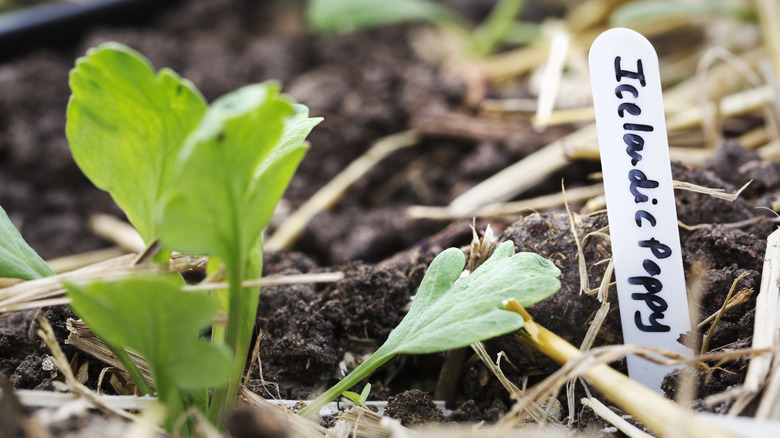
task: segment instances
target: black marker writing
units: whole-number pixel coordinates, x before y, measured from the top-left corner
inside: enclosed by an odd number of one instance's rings
[[[649,197],[639,191],[640,188],[645,189],[651,189],[659,187],[659,183],[656,181],[648,179],[644,172],[638,169],[631,169],[629,172],[628,178],[630,182],[629,188],[632,195],[634,195],[634,202],[639,203],[648,202]]]
[[[615,89],[615,96],[622,99],[624,96],[621,94],[625,91],[627,91],[631,93],[634,98],[637,98],[639,93],[638,92],[637,88],[631,85],[627,84],[620,84],[622,85],[618,85]]]
[[[625,123],[623,126],[624,130],[631,131],[636,131],[651,132],[655,129],[651,126],[643,124],[642,124]]]
[[[672,251],[670,247],[660,242],[654,238],[650,238],[652,239],[639,241],[638,246],[646,248],[650,248],[654,256],[659,259],[664,259],[672,255]]]
[[[669,326],[662,324],[656,320],[664,317],[663,312],[667,309],[664,306],[664,309],[660,311],[654,311],[649,318],[649,324],[644,324],[642,320],[641,312],[636,310],[634,320],[638,329],[644,332],[668,332],[671,330]],[[632,298],[637,299],[633,296],[638,294],[632,294]],[[652,310],[650,303],[646,301],[651,309]],[[654,296],[653,297],[660,299],[660,297]]]
[[[641,108],[637,105],[633,103],[621,103],[618,107],[617,112],[620,117],[624,117],[624,113],[627,112],[631,115],[634,116],[641,114]]]
[[[623,139],[624,143],[628,146],[626,149],[627,154],[632,158],[631,162],[634,167],[637,163],[642,160],[642,156],[638,152],[643,150],[644,146],[644,140],[641,136],[634,134],[624,134]]]
[[[651,179],[640,166],[645,150],[652,147],[642,135],[654,131],[654,127],[638,120],[631,120],[642,115],[642,109],[640,105],[640,88],[647,86],[641,59],[636,60],[636,69],[624,68],[621,63],[621,57],[617,55],[614,59],[614,71],[617,84],[614,90],[615,96],[620,100],[616,109],[618,116],[627,120],[623,125],[623,142],[626,146],[625,151],[630,160],[632,168],[628,172],[628,188],[636,204],[648,204],[657,205],[657,197],[651,194],[661,185],[657,180]],[[659,294],[663,289],[663,282],[658,277],[662,268],[652,259],[659,260],[671,257],[672,249],[655,238],[637,241],[638,248],[648,248],[652,256],[644,259],[642,267],[646,274],[627,278],[631,286],[641,286],[643,290],[631,293],[631,299],[644,302],[650,313],[645,320],[641,311],[636,311],[634,321],[637,328],[644,332],[669,332],[671,327],[660,322],[664,317],[664,313],[668,308],[668,303]],[[643,207],[635,212],[634,219],[637,227],[656,227],[658,219],[651,213],[652,207]]]
[[[656,226],[657,222],[654,216],[648,212],[643,210],[640,210],[635,213],[635,219],[637,226],[642,227],[641,219],[644,219],[648,221],[652,228]]]
[[[654,262],[652,260],[646,259],[643,262],[643,267],[648,274],[653,276],[660,275],[661,271],[660,267]]]
[[[636,72],[629,71],[621,69],[621,56],[616,56],[614,62],[614,66],[616,79],[619,83],[623,77],[634,79],[638,80],[643,88],[646,84],[646,82],[643,70],[642,63],[641,59],[637,60]]]

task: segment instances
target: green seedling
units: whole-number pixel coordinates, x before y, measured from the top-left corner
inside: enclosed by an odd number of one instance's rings
[[[308,118],[308,109],[280,93],[280,84],[273,82],[246,86],[226,95],[207,106],[197,88],[168,69],[156,73],[148,60],[133,50],[114,42],[90,50],[85,58],[79,59],[70,80],[73,93],[68,108],[67,133],[76,162],[95,184],[110,193],[148,244],[158,238],[166,250],[158,260],[165,261],[170,250],[210,255],[210,270],[224,262],[230,284],[229,291],[217,293],[214,302],[229,315],[227,325],[213,325],[211,342],[230,351],[226,379],[208,380],[212,392],[189,396],[190,382],[170,379],[171,361],[158,361],[152,383],[175,416],[189,405],[199,406],[215,424],[222,426],[239,389],[259,301],[257,289],[240,287],[243,280],[262,276],[262,230],[266,227],[277,204],[308,147],[305,138],[321,118]],[[145,393],[151,390],[125,351],[128,347],[141,353],[127,338],[114,336],[109,328],[104,339]],[[97,306],[84,306],[84,299],[73,307],[89,326],[106,314]],[[104,306],[118,307],[119,293],[102,293],[108,286],[86,288],[84,295],[97,294]],[[146,313],[162,314],[176,305],[151,298],[144,303]],[[166,334],[176,319],[160,319],[150,328]],[[214,316],[202,310],[192,318],[199,323]],[[216,356],[214,350],[205,350],[197,338],[190,347]],[[134,284],[156,290],[166,286]],[[69,295],[77,294],[79,289],[71,288]]]
[[[539,34],[538,27],[529,23],[519,23],[514,20],[522,10],[527,0],[500,0],[491,11],[484,21],[473,33],[473,35],[468,44],[470,52],[478,56],[487,56],[495,52],[503,41],[514,37],[519,34],[527,34],[531,36],[531,40],[522,42],[529,43]],[[537,29],[536,33],[527,31]]]
[[[172,429],[174,420],[184,413],[187,407],[194,404],[205,411],[208,399],[207,390],[214,387],[224,386],[231,376],[232,354],[225,345],[211,343],[201,338],[200,332],[210,325],[220,307],[216,298],[205,293],[182,291],[183,281],[177,274],[163,277],[127,279],[117,283],[93,282],[83,287],[71,284],[67,286],[72,308],[77,315],[83,316],[91,329],[109,345],[118,345],[135,351],[145,359],[159,400],[166,404],[169,411],[167,428]]]
[[[262,267],[262,230],[267,226],[276,205],[307,149],[304,138],[321,119],[309,119],[306,107],[293,104],[279,93],[280,86],[274,82],[245,87],[215,101],[199,126],[187,141],[178,158],[175,178],[177,185],[167,198],[161,224],[161,240],[163,244],[184,252],[215,255],[224,262],[227,269],[230,288],[223,300],[228,311],[228,325],[225,340],[235,353],[233,377],[224,394],[218,392],[214,397],[224,397],[224,404],[215,404],[209,415],[213,420],[221,422],[237,393],[254,326],[259,296],[256,289],[240,287],[243,280],[260,276]]]
[[[319,33],[345,33],[394,24],[414,22],[428,22],[434,24],[458,38],[462,43],[466,54],[482,57],[489,55],[495,51],[502,42],[521,43],[529,43],[535,40],[540,33],[538,25],[531,23],[519,22],[515,19],[525,5],[526,0],[500,0],[483,22],[474,30],[454,11],[438,3],[428,0],[310,0],[306,10],[306,17],[310,27]]]
[[[0,277],[15,278],[26,280],[31,280],[48,276],[55,274],[42,258],[27,244],[17,229],[14,227],[4,209],[0,208],[0,241],[2,241],[2,245],[0,245]]]
[[[347,33],[370,28],[394,24],[420,21],[438,23],[458,21],[459,19],[456,13],[447,7],[429,0],[395,0],[391,2],[383,0],[310,0],[306,12],[306,18],[311,28],[322,33]]]
[[[364,387],[360,394],[352,391],[344,391],[341,395],[347,398],[357,405],[361,407],[365,407],[366,402],[370,393],[371,388],[371,384],[367,383]]]
[[[511,242],[505,242],[499,246],[488,260],[471,274],[456,282],[463,271],[466,256],[456,248],[447,249],[436,257],[430,265],[407,314],[381,347],[347,376],[303,409],[300,414],[306,417],[315,414],[326,404],[350,388],[397,354],[427,354],[464,347],[476,342],[514,331],[523,327],[524,321],[520,315],[506,310],[502,305],[505,300],[513,299],[527,307],[555,293],[561,287],[558,277],[561,271],[551,262],[533,253],[520,253],[512,255],[515,245]]]

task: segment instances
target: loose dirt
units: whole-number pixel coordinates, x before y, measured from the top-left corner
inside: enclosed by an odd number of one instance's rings
[[[142,26],[90,29],[78,42],[56,49],[39,48],[0,67],[0,203],[31,246],[47,259],[109,246],[89,229],[89,217],[98,212],[123,217],[108,195],[94,188],[73,163],[64,134],[68,71],[87,48],[113,39],[143,52],[158,68],[169,67],[194,82],[208,100],[246,84],[270,79],[280,80],[289,94],[310,107],[312,115],[326,118],[309,138],[313,145],[280,206],[271,230],[379,138],[414,127],[426,133],[419,145],[393,155],[359,181],[334,208],[315,217],[291,252],[265,254],[265,275],[342,271],[345,279],[333,284],[266,287],[262,289],[257,322],[261,362],[254,365],[246,386],[268,398],[304,399],[316,395],[377,347],[402,318],[428,264],[439,251],[450,246],[466,247],[472,238],[468,220],[451,223],[407,219],[403,212],[412,204],[443,205],[495,172],[575,128],[568,125],[537,134],[526,120],[508,138],[458,131],[458,121],[478,115],[466,105],[468,87],[463,79],[419,59],[411,45],[409,27],[401,26],[343,36],[319,37],[305,32],[299,19],[301,2],[250,2],[234,0],[185,1]],[[677,189],[678,220],[693,230],[680,228],[688,283],[696,284],[697,322],[718,311],[737,276],[747,274],[735,287],[758,291],[767,236],[775,227],[770,213],[755,208],[770,206],[780,195],[780,163],[768,163],[730,139],[714,158],[699,166],[674,162],[674,179],[733,192],[752,178],[753,183],[733,202]],[[575,226],[583,244],[589,289],[600,286],[610,254],[605,213],[574,213],[572,223],[562,207],[511,218],[477,221],[478,230],[489,224],[520,251],[536,252],[553,261],[562,270],[562,291],[529,309],[535,320],[578,346],[601,303],[593,296],[580,292],[579,262],[571,227]],[[50,320],[61,343],[67,336],[65,319],[75,317],[65,306],[5,315],[0,322],[0,371],[15,389],[51,389],[62,377],[52,365],[48,350],[36,336],[37,316]],[[429,401],[445,355],[399,356],[367,379],[373,386],[369,400],[389,400],[388,414],[410,425],[442,420]],[[453,401],[453,421],[496,421],[514,402],[480,360],[468,356]],[[556,364],[516,342],[510,334],[485,344],[492,358],[503,351],[509,359],[504,371],[515,383],[530,375],[530,385],[557,369]],[[723,316],[709,343],[712,350],[746,347],[752,334],[756,293],[749,300]],[[697,373],[699,399],[743,381],[747,358],[727,363],[710,376],[685,369],[667,377],[664,390],[673,397],[682,373]],[[563,177],[568,187],[588,184],[587,176],[599,168],[594,162],[577,162],[544,181],[523,196],[558,192]],[[616,293],[609,289],[610,312],[594,345],[622,343]],[[94,388],[103,364],[63,344],[75,370],[88,363],[87,385]],[[475,21],[487,13],[486,2],[450,1]],[[258,430],[251,415],[241,413],[233,426]],[[577,404],[580,428],[599,421]],[[687,344],[699,344],[707,325],[684,337]],[[542,16],[551,12],[536,4],[527,14]],[[13,408],[4,397],[0,403],[0,414]],[[708,409],[722,413],[729,405],[722,404]],[[624,360],[612,365],[623,371]],[[745,132],[741,124],[732,136]],[[110,384],[100,389],[112,394]]]

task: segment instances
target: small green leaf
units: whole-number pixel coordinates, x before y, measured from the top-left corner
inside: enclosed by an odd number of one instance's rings
[[[446,250],[435,259],[429,268],[432,278],[426,275],[416,295],[409,313],[390,335],[383,347],[390,345],[391,350],[397,353],[422,354],[454,349],[520,329],[523,325],[523,317],[502,307],[504,300],[514,299],[523,306],[527,307],[553,294],[560,288],[559,271],[551,262],[533,253],[520,253],[513,255],[514,247],[512,242],[505,242],[497,248],[492,256],[474,272],[455,283],[465,263],[465,258],[460,250],[454,248]]]
[[[170,388],[185,390],[205,389],[225,384],[230,377],[232,357],[228,349],[223,346],[210,343],[199,335],[201,331],[210,325],[219,307],[216,299],[204,293],[180,291],[183,282],[176,274],[172,276],[128,279],[115,283],[93,282],[83,287],[71,284],[67,285],[67,296],[72,299],[71,308],[99,337],[109,344],[134,350],[146,359],[156,387],[161,391]],[[160,393],[161,399],[168,400],[170,395]]]
[[[341,395],[352,401],[355,405],[360,406],[361,406],[360,399],[360,395],[355,392],[351,391],[344,391]]]
[[[28,280],[54,275],[54,273],[51,269],[31,247],[26,243],[21,235],[11,222],[5,211],[0,206],[0,241],[2,241],[2,245],[0,245],[0,277],[16,278]]]
[[[147,59],[130,48],[117,43],[107,43],[90,50],[85,57],[79,59],[70,75],[71,98],[68,104],[66,133],[74,159],[86,176],[98,187],[109,192],[147,243],[156,237],[160,198],[168,188],[175,159],[187,136],[195,129],[206,110],[206,102],[194,86],[169,69],[163,69],[156,73]]]
[[[317,411],[328,402],[351,387],[395,355],[400,353],[415,354],[433,353],[457,348],[520,329],[525,322],[519,314],[504,309],[503,302],[513,298],[525,308],[553,294],[560,289],[560,270],[551,262],[533,253],[520,253],[513,255],[514,243],[509,241],[501,244],[490,258],[471,274],[456,282],[464,268],[465,257],[459,249],[451,248],[444,251],[435,258],[429,267],[407,314],[381,347],[351,373],[301,411],[300,415],[307,416]]]
[[[489,55],[495,51],[499,44],[513,27],[515,18],[522,10],[527,0],[502,0],[497,2],[488,16],[478,28],[473,33],[473,37],[470,43],[472,52],[476,55],[484,57]]]
[[[367,400],[371,390],[371,384],[367,383],[361,392],[359,401],[360,401],[359,405],[361,406],[365,406]]]
[[[371,384],[367,383],[364,387],[360,394],[352,391],[345,391],[340,394],[352,401],[355,405],[360,406],[365,406],[371,389]]]
[[[457,15],[444,6],[428,0],[310,0],[306,11],[308,23],[313,30],[324,33],[347,33],[369,28],[392,24],[421,21],[435,22],[440,21],[458,21]]]
[[[307,148],[303,140],[319,119],[309,119],[305,107],[292,105],[285,96],[280,95],[278,83],[269,82],[244,87],[220,98],[212,104],[196,131],[189,137],[177,160],[174,179],[176,183],[165,205],[161,226],[161,240],[168,246],[184,252],[215,254],[224,260],[229,269],[238,269],[239,264],[246,263],[258,243],[261,231],[268,224],[276,204],[281,197]]]

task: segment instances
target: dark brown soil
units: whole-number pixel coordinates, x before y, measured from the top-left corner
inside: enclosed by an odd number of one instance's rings
[[[399,420],[401,424],[408,427],[439,422],[444,418],[442,412],[437,408],[432,399],[430,394],[416,389],[412,389],[401,393],[395,396],[388,397],[388,404],[386,410],[386,415]]]
[[[391,156],[354,186],[334,209],[316,216],[291,253],[266,253],[265,274],[287,274],[341,270],[346,278],[334,284],[265,287],[261,292],[257,326],[264,331],[260,347],[262,369],[254,367],[247,386],[265,397],[303,399],[317,394],[379,345],[400,320],[432,257],[448,246],[467,246],[472,236],[467,222],[411,221],[402,212],[413,204],[444,205],[473,185],[575,127],[556,128],[539,135],[524,121],[509,138],[476,138],[443,128],[445,121],[476,115],[464,103],[466,87],[461,80],[415,57],[404,26],[324,38],[308,34],[300,21],[301,2],[252,2],[237,0],[190,0],[140,26],[89,29],[81,40],[57,49],[42,48],[0,66],[0,203],[34,249],[46,259],[108,246],[88,229],[88,218],[97,211],[122,216],[108,195],[94,188],[73,164],[64,133],[68,70],[87,48],[112,39],[141,50],[158,68],[170,67],[195,83],[209,100],[243,85],[269,79],[282,80],[286,91],[326,120],[310,135],[311,149],[282,202],[275,225],[381,137],[426,124],[428,134],[419,145]],[[775,227],[770,213],[754,208],[771,205],[780,191],[780,163],[765,163],[730,140],[716,157],[699,168],[683,163],[673,164],[674,179],[733,192],[750,179],[754,182],[732,203],[693,192],[676,190],[679,221],[688,226],[712,224],[695,231],[681,230],[685,266],[690,282],[694,265],[703,264],[698,313],[700,321],[718,310],[737,276],[747,273],[737,287],[758,290],[767,236]],[[577,254],[568,215],[559,209],[526,215],[517,221],[493,221],[489,224],[522,251],[536,252],[553,261],[562,270],[562,291],[528,310],[537,321],[578,346],[600,302],[580,292]],[[0,371],[15,389],[52,389],[52,380],[63,379],[47,362],[48,351],[35,334],[38,315],[50,320],[60,341],[66,338],[65,320],[73,315],[65,307],[8,314],[0,322]],[[397,357],[367,379],[372,385],[371,399],[389,399],[388,414],[409,425],[442,420],[429,401],[443,361],[443,355]],[[465,362],[455,398],[454,421],[496,421],[513,401],[481,362],[472,356]],[[511,360],[505,371],[515,382],[530,373],[532,383],[558,368],[555,364],[504,336],[486,344],[491,357],[503,350]],[[713,349],[744,345],[751,335],[756,297],[723,316],[709,346]],[[611,253],[609,243],[595,234],[587,238],[583,247],[591,289],[599,286]],[[727,363],[708,380],[698,374],[700,397],[738,384],[744,377],[746,360]],[[575,163],[533,189],[532,194],[558,192],[562,176],[569,187],[584,184],[588,174],[599,169],[596,163]],[[595,345],[622,343],[616,291],[610,289],[611,310]],[[580,239],[607,227],[606,214],[573,215]],[[64,345],[65,354],[77,365],[88,362],[92,386],[104,365]],[[250,412],[234,421],[234,436],[246,436],[259,428]],[[490,2],[449,1],[474,18],[484,14]],[[667,377],[665,390],[673,396],[679,379],[681,371]],[[591,413],[577,410],[582,428],[594,421]],[[15,408],[11,399],[0,399],[0,415]],[[736,228],[725,225],[757,217],[758,222]],[[415,168],[423,169],[415,178],[394,179]],[[687,336],[689,342],[698,342],[707,326]]]

